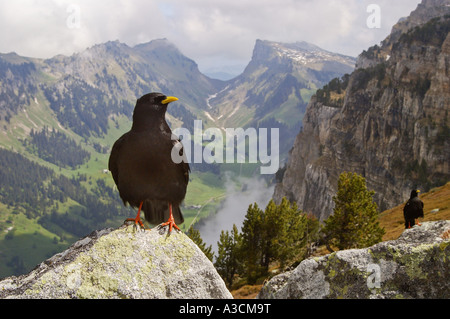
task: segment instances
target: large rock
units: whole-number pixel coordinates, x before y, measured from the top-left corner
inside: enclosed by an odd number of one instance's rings
[[[323,257],[304,260],[295,270],[274,277],[265,285],[257,297],[261,299],[331,299],[340,298],[349,299],[362,298],[366,299],[371,298],[450,298],[450,221],[425,222],[421,227],[416,226],[410,230],[406,230],[397,240],[383,242],[369,248],[339,251]]]
[[[174,231],[170,236],[155,229],[148,231],[140,231],[131,226],[123,226],[116,230],[108,229],[97,231],[75,243],[65,251],[56,255],[42,263],[28,274],[17,277],[10,277],[0,281],[0,298],[145,298],[160,299],[165,298],[178,299],[233,298],[212,264],[197,246],[184,234]]]

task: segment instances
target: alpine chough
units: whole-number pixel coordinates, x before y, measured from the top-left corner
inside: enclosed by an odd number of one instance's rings
[[[405,222],[405,228],[408,229],[414,226],[416,222],[416,219],[425,217],[424,216],[424,214],[423,209],[424,205],[422,201],[418,198],[418,193],[420,193],[420,190],[412,190],[411,193],[410,198],[406,204],[405,205],[403,210]],[[417,220],[417,225],[421,227],[421,225]]]
[[[179,206],[185,197],[189,178],[190,167],[186,160],[176,164],[171,156],[174,145],[178,147],[179,155],[184,156],[181,142],[173,134],[165,119],[166,112],[168,104],[179,99],[172,97],[167,97],[160,93],[151,93],[143,96],[137,100],[133,115],[133,123],[130,131],[121,136],[114,144],[110,155],[108,167],[118,188],[120,196],[125,206],[127,204],[138,209],[137,217],[127,219],[127,221],[134,221],[136,225],[144,226],[140,217],[141,209],[145,215],[145,220],[152,224],[163,227],[169,225],[169,234],[173,227],[180,230],[177,224],[183,223],[184,219]]]

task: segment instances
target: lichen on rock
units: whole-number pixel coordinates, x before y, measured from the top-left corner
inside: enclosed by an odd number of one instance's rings
[[[339,251],[326,256],[307,259],[301,263],[297,268],[287,273],[274,277],[264,287],[257,298],[266,299],[276,298],[285,299],[310,298],[319,299],[323,298],[330,299],[354,299],[429,298],[450,298],[450,260],[450,239],[442,235],[450,230],[450,221],[424,222],[421,227],[417,226],[404,232],[397,240],[382,242],[369,248]]]
[[[144,298],[151,299],[172,298],[180,299],[233,298],[212,264],[196,245],[185,235],[175,231],[168,235],[155,229],[148,231],[137,230],[134,226],[123,226],[116,230],[110,229],[95,232],[75,243],[70,248],[42,263],[28,274],[18,277],[11,277],[0,281],[0,298]]]

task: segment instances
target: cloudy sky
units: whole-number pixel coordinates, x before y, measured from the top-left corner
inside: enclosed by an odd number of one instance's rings
[[[235,65],[245,66],[251,57],[255,40],[260,39],[284,42],[306,41],[331,51],[354,56],[385,38],[399,18],[406,16],[418,6],[419,0],[215,0],[13,0],[0,0],[0,53],[13,52],[26,56],[48,58],[58,54],[71,55],[95,44],[117,39],[131,46],[155,39],[166,38],[173,43],[187,56],[197,62],[202,71]],[[379,8],[379,16],[373,5]]]

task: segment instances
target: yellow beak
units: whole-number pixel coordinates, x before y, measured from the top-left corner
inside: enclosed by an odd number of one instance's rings
[[[163,99],[162,104],[164,104],[165,105],[178,100],[178,98],[170,96],[168,97],[164,100]]]

